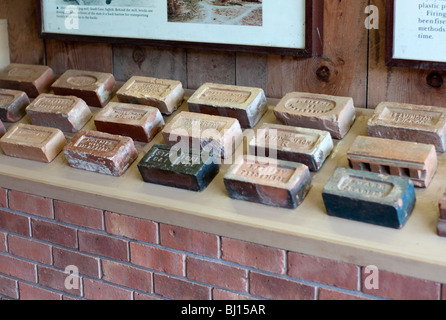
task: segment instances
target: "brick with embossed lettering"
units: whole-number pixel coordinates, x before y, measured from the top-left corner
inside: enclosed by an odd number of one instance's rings
[[[65,136],[61,130],[54,128],[44,127],[27,124],[18,123],[11,127],[8,131],[0,140],[0,145],[6,155],[13,157],[26,159],[49,163],[60,153],[66,144]]]
[[[264,123],[259,128],[249,143],[249,152],[253,155],[271,157],[281,160],[303,163],[309,167],[310,171],[319,171],[327,158],[333,150],[333,141],[329,132],[320,130],[287,126],[275,124]]]
[[[380,174],[372,172],[341,168],[337,168],[326,184],[323,190],[322,196],[328,215],[337,217],[396,229],[400,229],[404,226],[411,215],[416,201],[416,197],[414,185],[406,178]]]
[[[212,151],[215,156],[226,159],[231,157],[236,149],[242,141],[243,137],[243,133],[238,120],[230,117],[226,117],[195,113],[183,111],[178,114],[166,125],[162,131],[165,143],[171,146],[179,144],[184,148],[199,149],[207,151]]]
[[[65,146],[64,151],[65,156],[70,166],[75,168],[119,177],[124,173],[137,157],[138,153],[135,147],[133,140],[129,137],[114,135],[97,131],[84,130],[77,133],[70,142]]]
[[[244,155],[237,158],[234,164],[229,168],[224,177],[224,183],[229,196],[234,199],[258,203],[271,206],[292,209],[297,208],[304,200],[311,187],[312,181],[309,169],[304,164],[248,155]]]
[[[439,107],[418,105],[388,102],[384,102],[379,104],[375,110],[374,114],[368,122],[367,127],[368,135],[381,138],[410,141],[428,144],[434,144],[438,152],[445,152],[446,118],[446,109]]]
[[[256,125],[268,109],[267,102],[263,89],[257,88],[210,83],[206,83],[199,87],[188,100],[188,105],[189,111],[194,112],[230,117],[238,119],[242,128],[251,128]]]
[[[114,76],[109,73],[97,72],[78,70],[68,70],[55,81],[51,87],[56,95],[71,95],[76,96],[84,100],[89,106],[98,107],[104,107],[110,100],[112,98],[115,91],[116,83]]]
[[[150,142],[157,133],[163,128],[165,123],[161,113],[158,108],[147,106],[113,102],[111,102],[105,107],[95,116],[94,121],[97,130],[108,133],[122,135],[131,137],[134,141]]]
[[[166,145],[156,144],[148,151],[138,164],[138,168],[142,177],[145,182],[157,184],[199,192],[203,191],[211,182],[219,172],[219,165],[213,155],[203,153],[199,150],[185,149],[177,151]]]
[[[33,98],[37,97],[39,94],[48,92],[52,83],[54,82],[56,78],[54,72],[50,67],[42,65],[12,63],[0,71],[0,88],[24,91],[28,97]]]
[[[48,94],[41,94],[26,108],[26,112],[32,124],[41,126],[45,126],[57,128],[65,132],[77,132],[82,129],[92,116],[91,110],[83,100],[74,96],[64,96]]]
[[[151,77],[133,76],[118,90],[116,94],[120,102],[127,103],[142,104],[157,107],[161,113],[168,115],[172,114],[182,103],[184,99],[184,90],[181,82],[176,80],[160,79]]]
[[[291,92],[281,99],[274,109],[274,113],[279,123],[286,125],[316,129],[330,132],[334,139],[343,139],[349,131],[355,120],[356,116],[356,112],[352,97],[342,97],[326,95],[295,92]]]
[[[30,103],[29,99],[26,93],[23,91],[7,89],[0,89],[0,120],[8,122],[16,122],[20,120],[26,113],[25,109]]]

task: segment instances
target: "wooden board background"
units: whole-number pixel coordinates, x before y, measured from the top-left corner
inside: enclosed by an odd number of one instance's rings
[[[113,73],[118,81],[125,81],[132,75],[141,75],[180,80],[185,88],[196,89],[205,81],[239,85],[261,87],[269,97],[280,98],[290,91],[300,91],[353,97],[356,107],[373,108],[382,101],[390,101],[443,106],[446,95],[445,72],[438,72],[434,70],[416,70],[386,67],[384,63],[385,51],[385,0],[325,0],[324,19],[324,52],[321,57],[311,58],[295,58],[286,56],[192,50],[179,48],[173,49],[93,43],[67,42],[39,39],[37,31],[36,2],[32,0],[0,0],[0,18],[8,18],[10,41],[11,61],[20,63],[47,64],[59,74],[70,68],[109,72]],[[376,5],[379,10],[379,29],[368,30],[365,26],[367,15],[364,11],[368,5]]]

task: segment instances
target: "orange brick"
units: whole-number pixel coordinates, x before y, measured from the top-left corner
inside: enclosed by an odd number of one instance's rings
[[[84,277],[83,282],[85,297],[90,300],[132,300],[132,291],[115,286],[98,281],[90,279],[85,279]]]
[[[54,200],[54,214],[55,220],[89,228],[103,230],[103,217],[102,219],[103,212],[102,210],[96,209],[74,204],[56,200]]]
[[[107,260],[102,260],[102,279],[106,281],[121,285],[130,288],[139,290],[150,293],[152,292],[152,272],[140,269],[123,264]]]
[[[323,288],[319,288],[319,293],[318,300],[332,300],[330,301],[339,300],[371,300],[371,299],[357,295],[342,292],[335,290],[327,289]]]
[[[80,274],[82,274],[97,278],[101,277],[100,276],[100,262],[99,258],[80,253],[81,252],[55,247],[54,246],[53,251],[54,266],[65,270],[66,267],[72,265],[76,266],[78,269]]]
[[[105,214],[105,231],[112,234],[126,237],[132,239],[138,240],[151,243],[157,243],[157,225],[155,222],[149,221],[145,219],[137,218],[119,214],[106,211]]]
[[[81,296],[81,276],[76,281],[71,278],[69,283],[74,286],[77,285],[77,288],[75,287],[68,289],[65,285],[66,278],[71,275],[63,271],[57,270],[52,268],[39,265],[37,269],[38,279],[38,283],[43,286],[51,288],[56,290],[63,291],[72,295]],[[73,275],[70,276],[73,277]]]
[[[32,260],[46,264],[51,264],[52,260],[51,246],[47,244],[36,241],[31,239],[9,234],[8,237],[8,242],[9,252],[14,255]]]
[[[4,274],[9,275],[14,277],[32,282],[36,282],[36,265],[33,263],[2,254],[0,254],[0,272]]]
[[[7,196],[7,190],[2,188],[0,188],[0,207],[6,208],[8,207]]]
[[[17,282],[17,281],[0,275],[0,295],[4,295],[11,298],[18,299]]]
[[[47,218],[53,218],[53,213],[52,200],[42,197],[14,190],[11,190],[8,192],[9,204],[10,209],[18,211]]]
[[[213,296],[213,300],[256,300],[255,298],[237,293],[217,288],[214,288],[212,292]]]
[[[176,300],[209,300],[211,296],[211,288],[206,286],[201,285],[185,280],[171,277],[159,274],[154,274],[154,292],[159,295],[168,298]]]
[[[2,210],[0,210],[0,229],[4,229],[13,232],[21,234],[26,236],[30,236],[30,229],[29,224],[30,218],[22,215]]]
[[[40,240],[47,241],[52,243],[61,245],[67,247],[75,248],[77,244],[76,231],[74,228],[68,227],[60,224],[36,219],[32,219],[31,224],[32,231],[33,233],[33,237]]]
[[[51,291],[40,287],[21,282],[20,281],[19,286],[20,300],[62,300],[62,294]]]
[[[120,260],[128,261],[128,242],[124,240],[109,236],[101,234],[79,230],[78,234],[79,238],[79,250],[89,253],[96,254],[113,258]]]

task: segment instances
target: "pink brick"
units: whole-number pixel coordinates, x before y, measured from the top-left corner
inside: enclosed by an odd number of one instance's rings
[[[28,217],[18,214],[2,210],[0,210],[0,229],[5,229],[12,232],[21,234],[26,236],[30,236],[30,220]]]
[[[372,295],[397,300],[438,300],[440,297],[441,284],[433,282],[419,279],[394,273],[382,270],[379,270],[378,276],[379,280],[379,289],[367,289],[364,283],[368,283],[366,278],[373,275],[370,273],[365,273],[365,268],[363,268],[361,272],[362,280],[362,292]]]
[[[234,262],[242,265],[251,267],[275,273],[281,274],[285,273],[285,259],[286,255],[284,250],[263,246],[252,243],[226,238],[222,238],[221,247],[222,245],[222,259],[225,260]]]
[[[247,292],[248,288],[248,271],[244,269],[209,261],[188,257],[186,262],[187,276],[190,279],[209,284],[241,292]]]
[[[253,295],[273,300],[314,300],[315,296],[315,287],[286,279],[267,275],[254,272],[250,272],[249,279],[250,277],[250,293]]]
[[[62,248],[54,247],[53,252],[54,266],[65,270],[66,267],[72,265],[77,267],[80,274],[82,274],[97,278],[99,278],[100,274],[99,270],[100,270],[99,258],[83,254],[77,251],[67,250]]]
[[[7,234],[3,232],[0,231],[0,251],[6,252],[6,238]]]
[[[18,256],[32,260],[46,264],[51,264],[52,260],[52,254],[50,245],[39,242],[32,239],[22,237],[9,234],[8,237],[8,242],[9,252],[14,255]]]
[[[13,190],[8,191],[9,205],[10,209],[18,211],[47,218],[53,218],[53,213],[52,200],[38,196],[33,195]]]
[[[17,282],[17,281],[0,275],[0,295],[4,295],[9,297],[11,298],[18,299]]]
[[[115,286],[98,281],[90,279],[85,279],[84,277],[83,281],[85,297],[90,300],[132,300],[132,291]]]
[[[175,252],[156,247],[151,246],[137,243],[130,242],[130,259],[131,263],[148,268],[153,269],[174,275],[185,276],[185,255],[180,253]]]
[[[36,282],[36,265],[33,263],[2,254],[0,254],[0,272],[4,274],[9,275],[14,277],[32,282]]]
[[[56,290],[63,291],[72,295],[81,296],[81,277],[76,278],[74,274],[66,273],[63,271],[48,267],[38,266],[38,283],[43,286],[51,288]],[[65,286],[67,282],[71,287],[70,289]]]
[[[119,214],[105,211],[105,228],[106,232],[117,235],[123,236],[128,238],[142,241],[152,243],[157,243],[157,223],[147,220]]]
[[[150,293],[152,292],[152,272],[140,269],[123,264],[107,260],[102,260],[102,272],[103,274],[102,279],[106,281],[115,283],[130,288],[139,290]]]
[[[54,200],[54,211],[55,219],[59,221],[77,225],[88,228],[103,230],[103,225],[102,210],[87,207],[70,203]]]
[[[62,295],[59,293],[54,292],[37,286],[27,284],[27,283],[20,282],[19,285],[20,300],[62,300]]]
[[[212,292],[213,294],[213,300],[256,300],[255,298],[237,293],[217,288],[214,288]]]
[[[7,208],[8,205],[7,200],[7,193],[6,189],[0,188],[0,207]]]
[[[217,258],[219,253],[218,237],[214,235],[181,227],[164,224],[160,224],[160,241],[161,245],[171,248],[179,250],[191,252],[199,255],[203,255],[209,257]]]
[[[206,286],[201,285],[185,280],[171,277],[159,274],[154,274],[154,292],[159,295],[168,298],[176,300],[209,300],[211,296],[211,288]]]
[[[371,299],[364,297],[352,294],[341,292],[336,290],[332,290],[323,288],[319,288],[319,295],[318,300],[333,300],[331,301],[338,300],[371,300]]]
[[[288,257],[288,275],[292,277],[326,284],[342,288],[353,290],[357,290],[358,288],[359,268],[354,265],[343,263],[328,259],[315,257],[307,255],[289,252]]]
[[[31,225],[32,227],[33,237],[37,239],[46,241],[68,247],[75,248],[77,243],[76,232],[74,228],[69,227],[56,223],[36,219],[32,219]]]
[[[128,242],[124,240],[110,236],[96,233],[79,230],[79,249],[84,252],[105,256],[113,258],[120,260],[128,261]]]

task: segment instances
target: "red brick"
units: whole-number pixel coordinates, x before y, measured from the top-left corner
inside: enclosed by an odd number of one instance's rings
[[[8,244],[9,252],[14,255],[22,257],[39,262],[46,264],[51,264],[52,260],[51,246],[50,245],[38,242],[32,239],[22,237],[9,234],[8,237]]]
[[[216,288],[214,288],[212,292],[213,292],[213,300],[256,300],[255,298],[245,295],[240,294],[225,290]]]
[[[4,274],[9,275],[21,279],[33,282],[36,282],[36,265],[30,262],[21,260],[4,254],[0,254],[0,272]]]
[[[150,293],[152,292],[152,272],[147,271],[143,270],[123,264],[107,260],[102,260],[102,270],[103,274],[102,279],[106,281],[111,282],[134,289],[135,289]]]
[[[184,280],[158,274],[154,274],[154,291],[155,293],[164,297],[176,300],[209,300],[211,296],[211,288]]]
[[[248,271],[244,269],[205,260],[188,257],[186,263],[187,277],[190,279],[217,286],[241,292],[247,292],[248,288]]]
[[[335,290],[320,288],[319,291],[319,295],[318,300],[333,300],[331,301],[338,300],[371,300],[371,299],[364,297],[352,294],[342,292]]]
[[[77,243],[76,234],[76,230],[73,228],[65,226],[60,224],[36,219],[32,219],[31,225],[34,238],[41,240],[46,241],[57,244],[67,247],[75,248]]]
[[[250,293],[253,295],[273,300],[314,300],[315,296],[315,287],[286,279],[267,275],[254,272],[250,272],[249,279],[250,277]]]
[[[315,257],[307,255],[292,252],[288,252],[288,275],[292,277],[326,284],[338,287],[353,290],[358,290],[359,268],[355,265],[347,264],[328,259]]]
[[[128,216],[110,212],[105,211],[105,231],[112,234],[123,236],[128,238],[142,241],[152,243],[157,243],[157,223],[147,220]]]
[[[446,285],[444,284],[442,284],[441,287],[441,300],[446,300]]]
[[[52,200],[38,196],[33,195],[13,190],[8,191],[9,205],[10,209],[20,211],[26,213],[43,217],[48,218],[53,218],[53,211]]]
[[[203,255],[209,257],[217,258],[219,254],[218,236],[217,236],[202,232],[176,226],[163,224],[160,224],[160,244],[170,248],[191,252],[199,255]]]
[[[0,207],[6,208],[8,207],[7,196],[7,190],[2,188],[0,188]]]
[[[94,300],[132,300],[132,291],[115,286],[98,281],[90,279],[85,279],[84,277],[83,281],[85,296],[87,299]]]
[[[285,260],[286,254],[284,250],[263,246],[252,243],[226,238],[222,238],[221,246],[222,250],[222,259],[224,260],[231,261],[246,266],[281,274],[285,273]]]
[[[379,280],[379,289],[366,289],[367,277],[374,275],[371,273],[366,273],[363,267],[361,274],[362,291],[365,293],[394,300],[438,300],[440,297],[441,284],[398,274],[382,270],[379,270],[378,276]]]
[[[49,267],[38,266],[38,282],[39,284],[56,290],[63,291],[70,294],[81,296],[81,277],[75,278],[76,275]],[[74,288],[68,289],[65,283],[66,281]]]
[[[89,228],[103,230],[103,225],[102,210],[87,207],[70,203],[54,200],[54,211],[55,219],[59,221],[77,225]]]
[[[17,281],[0,275],[0,295],[4,295],[9,297],[11,298],[18,299],[17,282]]]
[[[59,268],[64,269],[68,266],[73,265],[77,267],[79,271],[79,273],[93,277],[99,278],[100,274],[99,270],[100,266],[99,263],[100,259],[96,257],[88,256],[90,255],[83,254],[77,251],[68,250],[56,247],[54,247],[53,252],[54,266]]]
[[[6,252],[6,238],[7,234],[5,232],[1,232],[0,230],[0,251]]]
[[[130,259],[131,263],[148,268],[153,269],[174,275],[185,276],[185,255],[183,254],[155,247],[138,243],[130,242]]]
[[[4,229],[12,232],[21,234],[26,236],[30,236],[30,222],[29,224],[30,219],[28,217],[18,214],[2,210],[0,210],[0,229]]]
[[[62,300],[62,295],[59,293],[54,292],[37,286],[31,285],[21,282],[20,281],[19,286],[20,300]]]
[[[113,258],[120,260],[128,261],[128,242],[124,240],[101,234],[79,230],[79,250],[89,253],[96,254]]]
[[[137,292],[134,292],[134,300],[164,300],[160,298],[159,297],[153,296],[150,295]]]

